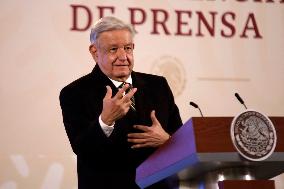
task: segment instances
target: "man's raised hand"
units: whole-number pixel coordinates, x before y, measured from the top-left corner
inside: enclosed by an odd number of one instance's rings
[[[126,95],[125,92],[130,86],[128,85],[130,84],[126,84],[121,88],[120,88],[116,95],[112,98],[112,90],[110,86],[106,86],[107,90],[106,94],[103,100],[103,109],[101,114],[101,118],[104,123],[108,125],[111,125],[117,120],[124,116],[129,111],[131,103],[131,99],[134,95],[137,90],[137,88],[132,88]]]

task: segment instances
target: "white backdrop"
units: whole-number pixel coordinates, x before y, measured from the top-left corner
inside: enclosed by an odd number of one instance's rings
[[[135,71],[164,75],[168,80],[175,95],[176,102],[179,106],[183,121],[195,116],[200,116],[198,111],[189,106],[189,101],[194,101],[201,107],[205,116],[234,116],[244,109],[233,96],[237,91],[246,102],[247,106],[270,116],[284,116],[284,63],[284,2],[280,0],[268,3],[249,0],[242,2],[235,0],[219,1],[199,0],[154,1],[140,0],[102,1],[95,0],[89,1],[40,1],[32,0],[24,1],[10,0],[5,2],[1,0],[0,13],[1,26],[0,35],[0,98],[1,102],[0,111],[0,189],[29,188],[42,188],[65,189],[76,188],[76,178],[75,157],[71,149],[63,126],[58,97],[61,88],[77,78],[90,72],[94,63],[88,51],[89,39],[89,26],[102,15],[113,15],[135,25],[137,32],[135,39]],[[276,178],[278,189],[283,188],[284,175]]]

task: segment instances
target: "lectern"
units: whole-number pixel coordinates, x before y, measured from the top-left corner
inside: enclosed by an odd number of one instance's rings
[[[269,117],[275,127],[277,134],[277,141],[274,153],[268,159],[261,161],[250,161],[243,158],[235,149],[230,136],[230,127],[233,117],[193,117],[186,122],[172,137],[137,168],[136,173],[136,183],[142,188],[146,187],[174,175],[178,176],[181,185],[183,189],[191,188],[190,189],[200,188],[205,189],[232,189],[236,188],[249,189],[274,189],[274,182],[271,180],[267,180],[284,172],[284,117]]]

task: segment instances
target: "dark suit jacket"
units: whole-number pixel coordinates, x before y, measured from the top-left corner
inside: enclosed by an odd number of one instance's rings
[[[106,85],[111,86],[114,96],[117,90],[111,81],[101,71],[97,64],[91,73],[82,77],[63,88],[60,94],[60,100],[65,128],[71,145],[74,152],[77,156],[77,168],[79,189],[92,189],[96,188],[101,189],[124,188],[137,188],[135,181],[135,168],[150,155],[155,149],[151,148],[135,149],[130,148],[131,144],[127,143],[127,134],[131,132],[138,132],[133,129],[133,124],[151,125],[150,111],[155,109],[157,118],[165,130],[172,135],[182,124],[178,109],[174,102],[174,98],[165,78],[144,73],[132,72],[133,86],[139,90],[135,93],[136,113],[131,110],[122,118],[116,121],[114,131],[108,138],[104,133],[99,124],[98,118],[102,110],[102,100],[106,93]]]

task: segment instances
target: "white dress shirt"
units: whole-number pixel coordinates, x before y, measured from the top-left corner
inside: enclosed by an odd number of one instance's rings
[[[101,114],[99,117],[99,122],[102,129],[106,136],[109,137],[113,131],[115,123],[115,121],[112,125],[108,125],[103,122],[101,118]],[[122,82],[116,81],[109,78],[117,88],[124,82]],[[132,79],[130,75],[127,80],[125,82],[132,84]]]

